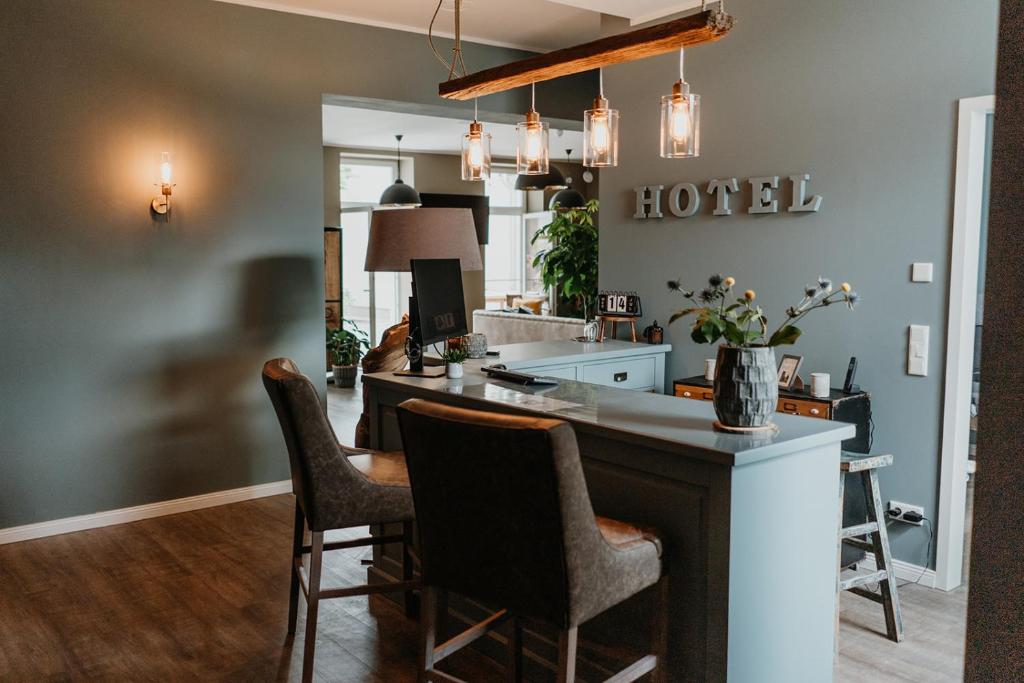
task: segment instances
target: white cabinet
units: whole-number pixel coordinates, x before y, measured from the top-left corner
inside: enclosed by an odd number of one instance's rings
[[[505,363],[510,370],[560,379],[572,380],[625,389],[664,393],[665,379],[665,357],[671,347],[667,345],[652,345],[609,340],[598,344],[583,344],[575,342],[538,342],[501,346],[500,362]]]

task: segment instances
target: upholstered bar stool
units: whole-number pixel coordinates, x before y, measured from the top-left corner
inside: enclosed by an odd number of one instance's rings
[[[407,615],[411,612],[412,589],[420,584],[413,579],[412,542],[413,506],[403,454],[399,452],[381,452],[348,448],[339,444],[313,385],[288,358],[277,358],[264,364],[262,378],[279,420],[288,450],[293,489],[296,499],[288,629],[289,636],[295,633],[300,588],[306,598],[307,608],[302,681],[312,681],[319,601],[326,599],[404,590]],[[386,543],[403,543],[403,579],[396,582],[324,589],[320,585],[324,551]],[[328,530],[387,523],[402,523],[403,533],[324,543],[324,533]],[[306,525],[311,532],[311,545],[303,545]],[[308,576],[302,566],[305,553],[310,555]]]
[[[595,516],[588,494],[574,432],[568,423],[556,420],[471,411],[415,399],[400,404],[398,415],[417,515],[423,580],[421,681],[458,681],[435,668],[439,661],[505,622],[511,622],[509,641],[509,680],[519,681],[522,675],[522,619],[545,623],[559,630],[557,681],[574,681],[578,625],[649,587],[657,585],[657,604],[653,620],[654,653],[644,656],[608,680],[631,681],[653,671],[655,681],[666,681],[667,579],[660,540],[654,533],[629,524]],[[436,644],[436,603],[449,591],[501,608],[497,613],[441,644]]]

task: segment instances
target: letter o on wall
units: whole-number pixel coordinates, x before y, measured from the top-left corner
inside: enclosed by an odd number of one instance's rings
[[[672,215],[681,218],[686,218],[695,215],[699,209],[700,205],[700,197],[696,185],[689,183],[680,183],[672,187],[668,195],[668,207]],[[680,201],[685,191],[687,198],[685,206],[680,206]]]

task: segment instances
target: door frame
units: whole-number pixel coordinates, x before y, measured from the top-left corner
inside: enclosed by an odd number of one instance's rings
[[[938,518],[935,587],[948,591],[961,585],[965,529],[967,469],[970,428],[970,406],[972,383],[981,219],[985,170],[985,151],[987,116],[995,111],[994,95],[959,99],[952,245],[950,269],[949,306],[941,450],[941,467]]]

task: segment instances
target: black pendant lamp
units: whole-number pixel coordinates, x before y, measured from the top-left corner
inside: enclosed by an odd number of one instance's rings
[[[549,209],[554,210],[557,203],[559,209],[575,209],[584,207],[587,203],[585,197],[577,190],[571,188],[571,180],[566,180],[566,187],[560,190],[553,195],[549,203]],[[567,164],[571,162],[571,149],[566,149],[567,159]]]
[[[515,189],[520,190],[553,190],[566,188],[567,184],[564,175],[553,164],[549,164],[549,172],[539,175],[518,174],[515,184]]]
[[[419,194],[413,187],[404,183],[400,176],[401,172],[400,167],[401,158],[400,151],[400,146],[403,135],[397,133],[395,137],[397,142],[397,156],[398,176],[393,184],[386,189],[381,196],[379,204],[383,207],[401,208],[418,207],[422,204]]]

